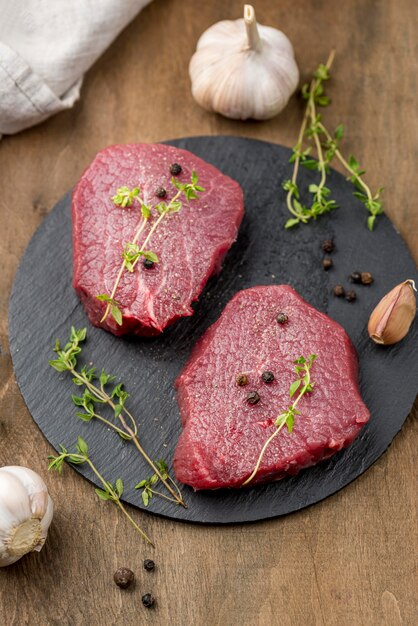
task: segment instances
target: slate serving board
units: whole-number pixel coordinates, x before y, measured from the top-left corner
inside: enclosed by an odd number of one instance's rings
[[[195,153],[238,181],[244,189],[246,213],[237,241],[225,259],[223,273],[211,280],[195,307],[195,316],[181,320],[159,337],[152,339],[122,339],[90,326],[71,285],[72,269],[70,192],[61,200],[35,233],[21,261],[14,284],[9,309],[10,347],[18,383],[31,414],[49,442],[56,448],[62,443],[71,450],[79,434],[89,442],[92,458],[111,482],[122,475],[125,485],[124,500],[140,508],[143,504],[133,486],[150,472],[132,445],[97,423],[84,423],[75,417],[70,395],[75,389],[69,376],[57,374],[48,364],[56,338],[66,339],[71,325],[88,327],[88,338],[84,352],[86,360],[117,374],[131,394],[129,407],[138,418],[143,446],[156,459],[163,457],[171,462],[180,430],[180,422],[173,384],[197,339],[219,316],[224,306],[238,290],[255,285],[289,283],[309,302],[332,317],[346,329],[359,353],[361,393],[373,416],[355,442],[328,461],[273,484],[241,490],[224,490],[195,493],[185,486],[184,494],[189,506],[187,510],[154,497],[147,510],[173,519],[204,523],[250,522],[287,514],[317,502],[341,489],[365,471],[388,447],[409,413],[417,392],[418,370],[417,340],[418,330],[416,322],[406,339],[393,347],[378,347],[367,338],[366,326],[370,311],[386,292],[406,278],[416,278],[416,268],[402,239],[385,216],[380,217],[373,234],[366,229],[366,210],[352,195],[352,187],[339,173],[331,172],[330,186],[340,209],[306,226],[285,232],[283,225],[288,216],[281,182],[291,175],[290,150],[279,145],[238,137],[194,137],[167,142]],[[347,275],[356,270],[371,272],[375,278],[373,286],[355,286],[359,298],[354,304],[331,295],[333,284],[342,283],[348,287]],[[321,242],[326,238],[335,239],[334,266],[328,273],[323,270]],[[300,178],[303,188],[315,178],[315,174],[302,168]],[[76,470],[95,483],[93,473],[78,465]]]

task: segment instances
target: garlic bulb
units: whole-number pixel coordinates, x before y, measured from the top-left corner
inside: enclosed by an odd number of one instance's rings
[[[298,85],[299,73],[294,57],[293,48],[287,37],[280,31],[271,27],[257,25],[254,10],[251,5],[244,5],[244,19],[220,21],[203,33],[198,42],[197,49],[190,62],[189,71],[192,84],[192,93],[197,102],[205,109],[218,112],[229,118],[245,120],[249,118],[264,120],[273,117],[283,109]]]
[[[40,551],[46,539],[48,530],[53,516],[53,503],[48,493],[45,483],[35,472],[25,467],[13,466],[0,468],[0,567],[14,563],[27,553],[33,551]]]
[[[386,345],[390,345],[396,343],[405,337],[414,319],[416,312],[415,284],[413,280],[409,279],[395,287],[387,294],[380,301],[371,314],[368,325],[368,330],[370,338],[376,343]]]

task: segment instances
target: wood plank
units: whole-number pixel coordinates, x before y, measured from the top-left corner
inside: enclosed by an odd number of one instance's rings
[[[199,34],[216,20],[240,16],[240,1],[196,3],[191,0],[157,0],[144,10],[86,76],[81,100],[74,109],[14,137],[4,138],[0,144],[1,215],[2,233],[0,244],[0,376],[0,464],[28,464],[45,476],[56,504],[56,512],[48,541],[42,553],[29,555],[12,567],[0,570],[0,623],[8,626],[126,624],[289,626],[409,625],[416,622],[416,594],[417,508],[415,476],[418,426],[413,414],[387,453],[359,480],[319,505],[286,518],[260,524],[219,528],[182,525],[145,515],[141,522],[156,540],[157,572],[148,575],[142,568],[142,560],[150,555],[115,509],[97,500],[88,484],[67,467],[62,479],[45,474],[45,457],[51,451],[29,416],[14,379],[7,344],[7,303],[17,263],[34,230],[52,206],[74,182],[99,148],[114,142],[151,141],[196,134],[239,134],[294,145],[302,108],[295,97],[281,115],[267,123],[233,122],[200,110],[190,95],[187,66]],[[334,105],[324,113],[330,126],[343,122],[348,132],[344,151],[353,153],[367,168],[367,179],[373,187],[385,185],[385,208],[418,260],[418,214],[412,186],[417,159],[416,72],[416,13],[414,0],[354,0],[350,3],[258,0],[256,8],[260,22],[281,27],[293,41],[303,80],[336,47],[335,76],[330,89]],[[133,568],[139,581],[133,592],[121,592],[112,582],[113,571],[122,564]],[[145,611],[139,597],[151,590],[159,600],[155,610]]]

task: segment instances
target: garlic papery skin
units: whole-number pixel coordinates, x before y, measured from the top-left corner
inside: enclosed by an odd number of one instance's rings
[[[415,284],[412,279],[408,279],[395,287],[387,294],[380,301],[371,314],[368,325],[368,332],[371,339],[376,343],[384,345],[391,345],[398,342],[404,338],[407,334],[416,314],[416,298],[415,294],[416,290]]]
[[[25,554],[32,551],[40,551],[46,539],[48,530],[53,516],[53,502],[49,495],[45,484],[38,474],[28,468],[17,466],[0,467],[0,567],[9,565],[17,561]]]
[[[193,97],[203,108],[220,113],[229,118],[244,120],[248,118],[262,120],[271,118],[282,110],[297,87],[299,79],[299,72],[296,64],[292,45],[287,37],[280,31],[271,27],[257,25],[254,10],[251,5],[244,5],[244,18],[233,21],[225,20],[215,24],[202,34],[198,42],[196,51],[190,62],[189,69]]]

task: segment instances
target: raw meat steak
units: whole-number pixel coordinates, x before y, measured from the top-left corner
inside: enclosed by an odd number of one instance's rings
[[[294,361],[301,356],[318,355],[311,368],[311,377],[315,384],[312,392],[303,395],[297,407],[301,414],[296,416],[292,433],[284,427],[267,448],[258,472],[250,485],[276,480],[329,457],[352,442],[369,418],[369,412],[360,396],[357,380],[357,357],[354,348],[344,330],[334,321],[308,304],[289,285],[252,287],[238,292],[226,307],[218,321],[209,328],[195,346],[188,362],[176,382],[183,429],[175,452],[174,469],[178,480],[197,489],[210,489],[242,486],[254,469],[263,445],[276,428],[273,421],[293,404],[289,394],[289,386],[297,377]],[[238,386],[235,379],[240,372],[246,374],[249,382],[246,386]],[[247,394],[254,391],[259,394],[260,402],[250,405],[247,401]],[[264,383],[261,376],[266,370],[274,373],[274,382]],[[280,324],[275,320],[279,313],[286,313],[288,322]]]
[[[193,315],[191,303],[197,300],[209,277],[220,270],[224,256],[236,238],[238,228],[243,216],[243,194],[239,185],[214,167],[187,151],[170,146],[158,144],[113,145],[100,152],[85,172],[74,190],[72,204],[73,234],[73,285],[82,301],[91,322],[118,335],[129,333],[140,335],[157,334],[180,317]],[[162,201],[155,192],[159,187],[168,191],[164,200],[167,204],[177,191],[172,185],[170,167],[174,163],[180,164],[182,172],[174,177],[181,183],[190,182],[192,171],[197,171],[199,183],[205,190],[196,200],[184,201],[180,212],[171,214],[164,218],[147,247],[158,255],[160,262],[150,269],[145,269],[142,263],[138,263],[133,273],[124,271],[114,298],[118,302],[123,314],[123,325],[118,325],[111,315],[101,322],[106,303],[99,301],[95,296],[111,293],[122,262],[122,253],[126,243],[131,242],[141,218],[139,202],[134,201],[132,206],[124,208],[115,205],[112,199],[119,187],[140,188],[140,195],[146,204],[153,206]],[[158,215],[155,210],[137,244],[142,243]]]

